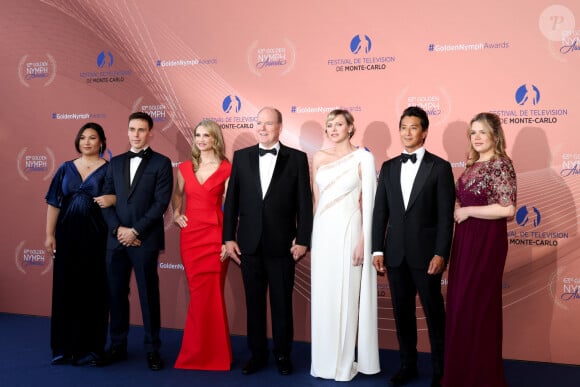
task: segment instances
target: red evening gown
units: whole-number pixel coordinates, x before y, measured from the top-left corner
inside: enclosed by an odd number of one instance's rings
[[[230,175],[231,165],[228,161],[223,160],[217,170],[201,185],[193,171],[192,161],[188,161],[178,165],[185,182],[184,189],[186,201],[187,226],[181,229],[180,238],[180,247],[182,260],[187,278],[190,294],[190,299],[181,349],[174,368],[202,370],[229,370],[232,358],[228,323],[223,292],[228,261],[220,262],[220,256],[222,241],[222,225],[223,221],[222,200],[226,181]]]
[[[502,279],[508,248],[506,218],[489,220],[471,217],[456,225],[450,261],[448,290],[447,294],[444,373],[442,383],[444,387],[506,387],[502,357]],[[516,203],[516,178],[511,162],[507,159],[501,158],[497,160],[478,162],[468,168],[459,178],[456,185],[457,198],[461,206],[482,206],[497,203],[505,206]]]

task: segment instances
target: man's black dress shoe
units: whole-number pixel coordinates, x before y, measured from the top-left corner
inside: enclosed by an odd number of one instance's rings
[[[156,371],[163,369],[164,365],[163,361],[158,351],[152,351],[154,352],[149,352],[146,357],[149,369]]]
[[[60,355],[62,354],[58,355],[55,355],[51,360],[51,365],[67,365],[72,363],[72,359],[70,356]]]
[[[118,347],[113,347],[107,352],[103,356],[99,356],[89,362],[90,365],[100,367],[107,366],[113,363],[123,361],[127,359],[127,349]]]
[[[293,370],[293,366],[291,361],[289,357],[285,356],[278,356],[276,359],[276,363],[278,370],[281,375],[287,375],[291,374]]]
[[[403,385],[410,381],[414,379],[418,376],[418,372],[416,367],[408,367],[402,366],[396,374],[391,377],[390,381],[393,385],[398,386]]]
[[[72,365],[79,366],[83,366],[93,364],[93,362],[97,362],[100,357],[94,352],[89,352],[84,355],[75,357],[73,357],[72,361]]]
[[[266,363],[266,360],[255,357],[251,357],[250,359],[242,369],[242,374],[247,375],[253,374],[254,373],[265,367]]]

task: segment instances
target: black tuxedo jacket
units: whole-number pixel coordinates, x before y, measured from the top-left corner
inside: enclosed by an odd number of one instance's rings
[[[130,160],[126,153],[117,156],[112,159],[104,183],[104,194],[116,194],[116,205],[103,210],[104,216],[110,230],[107,245],[107,249],[113,249],[121,246],[113,232],[119,226],[135,228],[139,234],[138,238],[141,242],[141,248],[145,250],[164,250],[164,225],[163,216],[170,202],[173,186],[173,174],[171,162],[167,157],[148,148],[150,155],[142,160],[137,170],[132,184],[130,184]]]
[[[439,255],[448,261],[453,232],[454,222],[453,216],[455,199],[455,187],[450,163],[426,151],[414,181],[407,209],[405,211],[401,185],[401,156],[396,157],[383,163],[379,178],[374,206],[372,235],[373,251],[383,251],[387,267],[398,267],[405,258],[410,268],[426,269],[434,255]]]
[[[224,208],[223,241],[237,241],[242,254],[254,254],[260,245],[262,255],[271,256],[282,256],[289,255],[293,239],[296,238],[296,244],[309,246],[312,227],[312,197],[311,193],[308,161],[305,153],[281,144],[268,190],[263,199],[260,179],[258,145],[239,150],[234,153],[231,173]]]

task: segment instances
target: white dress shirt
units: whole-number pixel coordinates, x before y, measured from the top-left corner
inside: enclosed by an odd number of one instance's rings
[[[132,157],[130,160],[130,185],[132,185],[133,180],[135,176],[137,170],[143,158],[139,157]],[[132,148],[131,147],[131,152],[138,153],[138,151],[136,151]],[[148,145],[147,147],[143,148],[143,150],[148,149]]]
[[[273,147],[268,149],[276,149],[277,153],[274,155],[270,153],[259,157],[259,165],[260,179],[262,191],[262,197],[264,198],[265,196],[271,181],[274,169],[276,163],[280,148],[280,144],[278,141]],[[259,144],[259,148],[266,149],[266,148]]]
[[[425,148],[421,147],[412,153],[416,154],[417,158],[416,162],[414,163],[410,160],[404,163],[401,163],[401,177],[400,179],[402,195],[403,195],[405,209],[407,209],[414,181],[420,165],[425,153]],[[409,154],[406,150],[402,152]]]

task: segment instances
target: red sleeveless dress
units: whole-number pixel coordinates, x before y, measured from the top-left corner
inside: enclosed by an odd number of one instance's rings
[[[180,247],[182,260],[187,278],[190,295],[190,299],[181,348],[174,368],[202,370],[229,370],[232,358],[229,330],[224,298],[224,286],[228,260],[221,262],[220,257],[222,242],[222,228],[223,220],[222,201],[226,181],[230,176],[231,164],[224,159],[217,170],[201,185],[193,171],[192,161],[188,161],[178,165],[185,182],[184,188],[186,203],[185,215],[188,219],[188,225],[180,231]]]

